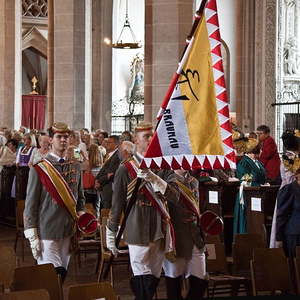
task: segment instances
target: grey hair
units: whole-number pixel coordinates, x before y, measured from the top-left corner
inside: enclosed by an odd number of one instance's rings
[[[134,154],[135,150],[135,144],[129,141],[123,141],[121,144],[124,150],[126,150],[129,154],[133,155],[131,154]]]

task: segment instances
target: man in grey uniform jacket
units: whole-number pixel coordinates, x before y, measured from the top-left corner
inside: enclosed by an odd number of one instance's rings
[[[50,142],[52,146],[52,149],[45,159],[38,163],[30,169],[24,213],[24,230],[25,237],[29,239],[33,256],[37,260],[37,264],[53,263],[57,273],[61,275],[62,281],[65,279],[70,256],[70,248],[71,238],[75,232],[77,211],[80,216],[83,212],[85,200],[82,189],[80,167],[79,163],[72,161],[68,161],[65,156],[69,141],[69,127],[63,123],[55,123],[49,129]],[[60,204],[54,195],[53,197],[53,192],[62,195]],[[65,204],[74,207],[71,213],[66,209]],[[52,172],[53,175],[47,177],[43,171],[48,172]],[[60,180],[60,185],[54,183]],[[69,194],[65,192],[69,190]]]
[[[187,297],[184,299],[191,300],[197,300],[203,297],[208,285],[206,267],[206,260],[204,246],[204,237],[199,226],[200,215],[199,206],[199,184],[197,179],[190,175],[188,171],[184,170],[175,170],[175,176],[168,183],[173,192],[174,197],[168,203],[169,211],[174,228],[176,245],[176,260],[172,262],[165,259],[163,266],[165,277],[167,292],[167,296],[169,300],[179,300],[183,299],[181,293],[181,285],[184,275],[189,281],[189,289]]]
[[[134,276],[131,280],[131,286],[137,300],[149,300],[153,298],[161,273],[162,265],[166,252],[169,252],[167,239],[168,233],[168,219],[167,214],[164,210],[164,204],[158,199],[157,194],[165,194],[167,187],[167,183],[161,178],[165,178],[171,173],[168,171],[159,171],[158,176],[150,171],[143,171],[138,168],[152,137],[152,125],[144,122],[139,124],[135,129],[135,141],[136,151],[132,160],[122,163],[115,174],[111,213],[107,226],[107,247],[117,256],[117,250],[115,244],[115,239],[119,224],[122,212],[124,211],[131,186],[137,176],[144,179],[143,186],[139,190],[135,204],[133,206],[127,219],[124,235],[124,239],[127,243],[129,248],[130,261]],[[158,211],[157,204],[162,208],[161,212]]]

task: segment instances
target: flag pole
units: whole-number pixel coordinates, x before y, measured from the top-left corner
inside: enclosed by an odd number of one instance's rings
[[[194,34],[200,21],[202,20],[205,7],[208,0],[202,0],[199,9],[196,11],[192,28],[188,36],[187,35],[186,45],[183,52],[177,69],[172,78],[171,83],[164,98],[159,114],[161,113],[160,118],[158,114],[158,122],[156,126],[157,127],[162,115],[164,108],[165,110],[170,99],[177,82],[180,75],[185,62],[187,58],[193,42],[194,40]],[[127,204],[121,226],[117,234],[115,243],[118,250],[119,244],[125,228],[127,219],[132,207],[136,201],[137,195],[140,185],[142,181],[141,178],[137,178],[137,181],[135,185],[134,190],[130,199]],[[113,261],[115,256],[111,253],[110,259],[103,274],[103,279],[106,279],[108,275]]]
[[[202,1],[199,8],[196,12],[194,17],[194,21],[190,32],[186,40],[186,45],[184,49],[178,65],[179,65],[176,71],[173,75],[168,89],[164,98],[160,109],[157,116],[158,122],[156,126],[157,129],[157,127],[164,111],[166,108],[173,92],[176,85],[181,72],[187,58],[193,42],[193,37],[199,23],[202,20],[205,7],[208,0],[202,0]]]

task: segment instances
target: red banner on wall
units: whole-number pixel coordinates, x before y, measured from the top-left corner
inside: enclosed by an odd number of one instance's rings
[[[32,129],[43,130],[45,125],[45,114],[46,100],[46,96],[44,95],[23,95],[22,98],[22,120],[21,125],[27,128]]]

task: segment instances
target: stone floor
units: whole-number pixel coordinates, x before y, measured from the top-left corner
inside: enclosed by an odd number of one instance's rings
[[[97,276],[96,272],[97,253],[88,253],[85,258],[84,254],[81,255],[81,267],[76,270],[74,257],[72,257],[70,262],[68,271],[68,275],[65,282],[63,287],[64,291],[65,299],[67,299],[68,289],[69,286],[75,284],[80,283],[97,282]],[[114,270],[115,286],[116,293],[120,296],[121,300],[129,300],[134,299],[129,284],[129,280],[131,276],[130,272],[126,266],[115,266]],[[14,244],[16,229],[10,226],[0,224],[0,246],[13,246]],[[22,261],[21,240],[19,240],[17,251],[17,264],[20,266],[27,266],[34,265],[34,260],[31,253],[27,240],[25,240],[25,254],[24,261]],[[157,292],[157,299],[165,299],[165,291],[164,282],[163,278],[160,282]]]

